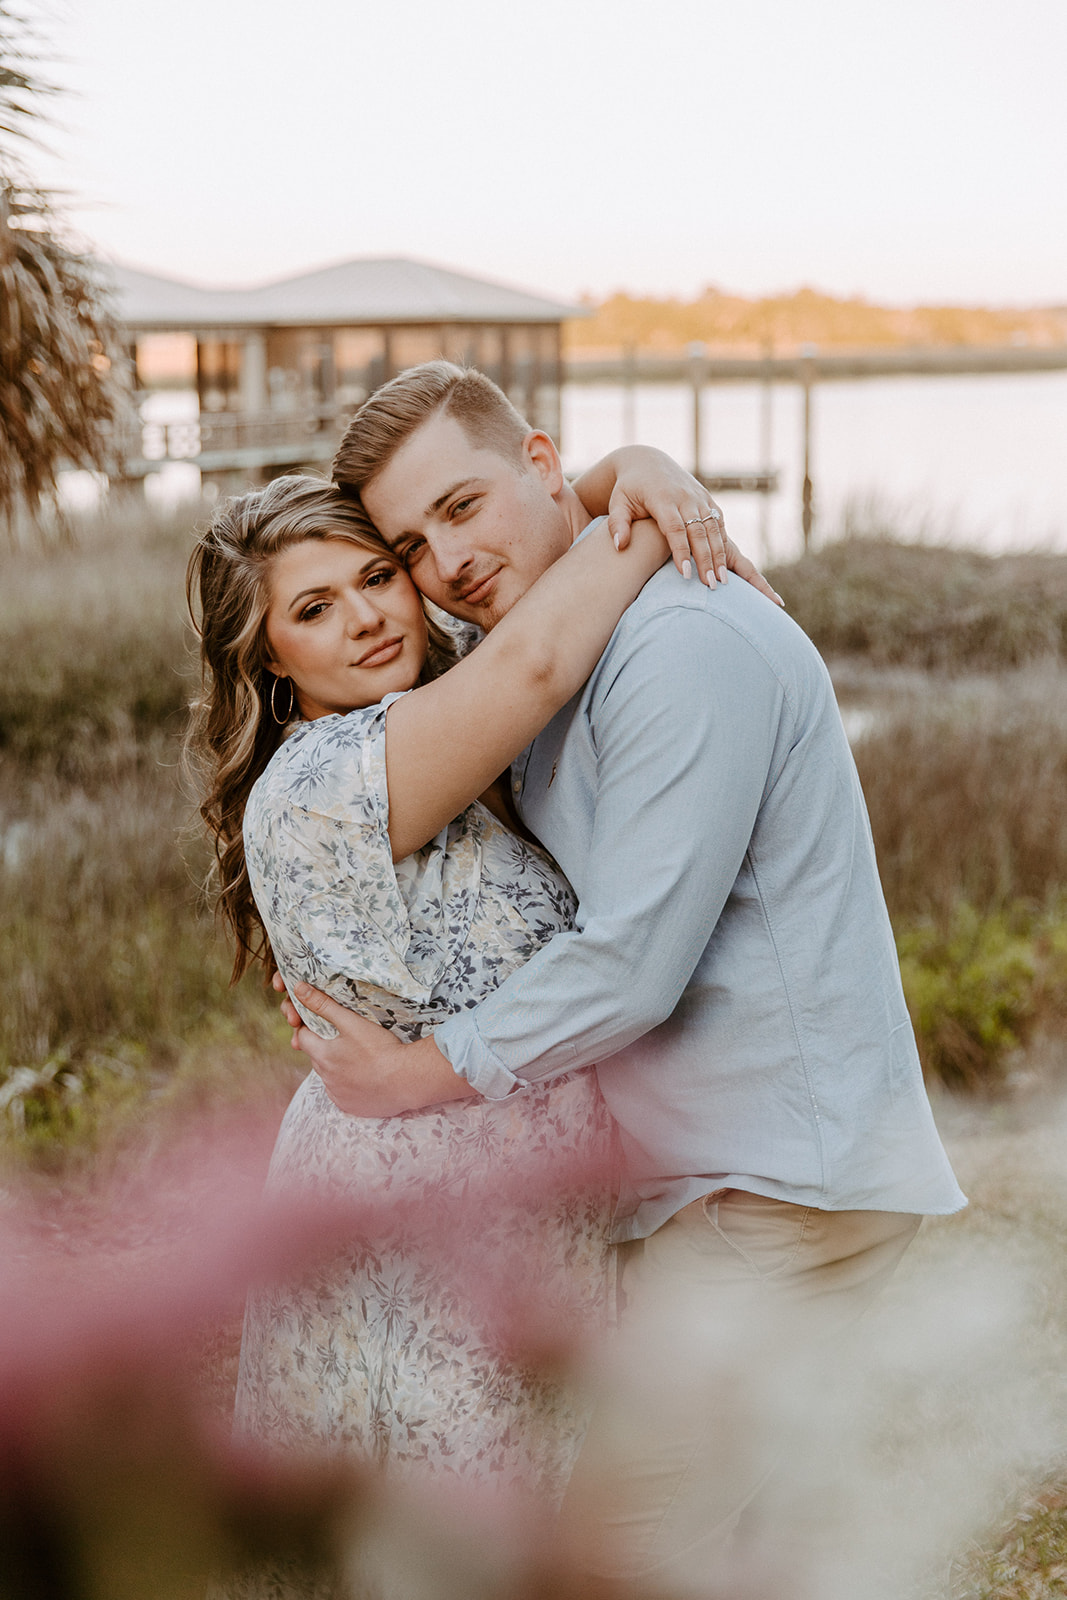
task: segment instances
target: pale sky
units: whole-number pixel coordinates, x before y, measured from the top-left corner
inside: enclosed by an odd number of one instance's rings
[[[32,156],[34,173],[79,197],[70,217],[102,253],[149,270],[213,284],[257,282],[357,255],[411,255],[568,297],[617,289],[691,296],[708,283],[750,294],[810,285],[900,303],[934,300],[1006,303],[1067,302],[1067,4],[1061,0],[635,0],[450,0],[22,0],[50,39],[51,76],[74,91],[57,106],[51,156]]]

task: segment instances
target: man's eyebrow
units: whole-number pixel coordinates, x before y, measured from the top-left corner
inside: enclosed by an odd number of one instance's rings
[[[434,516],[451,497],[462,489],[468,488],[481,481],[472,477],[457,481],[447,488],[427,509],[424,515],[430,517]]]
[[[451,497],[462,490],[474,487],[482,481],[476,478],[466,478],[453,483],[424,510],[423,517],[426,521],[435,516]],[[390,549],[395,552],[408,542],[423,537],[418,531],[407,529],[392,539],[386,539]]]

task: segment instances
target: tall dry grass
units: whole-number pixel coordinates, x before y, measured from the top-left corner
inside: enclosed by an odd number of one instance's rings
[[[865,705],[866,724],[854,750],[868,805],[885,893],[897,935],[905,987],[927,1074],[958,1088],[990,1087],[999,1084],[1015,1050],[1042,1028],[1062,1029],[1067,1013],[1067,789],[1067,669],[1049,664],[988,677],[877,673],[852,663],[837,672],[839,690]]]
[[[184,620],[183,583],[195,511],[162,516],[130,500],[101,516],[84,518],[76,527],[74,543],[5,553],[0,609],[5,668],[0,678],[0,751],[5,763],[49,761],[59,778],[96,783],[119,761],[157,759],[155,750],[141,752],[141,742],[179,733],[194,671],[192,645]]]
[[[44,1154],[91,1140],[117,1108],[153,1103],[183,1081],[192,1095],[288,1085],[294,1075],[271,1001],[252,978],[228,990],[229,959],[199,894],[208,859],[179,779],[176,754],[193,677],[193,647],[184,622],[183,576],[195,513],[165,518],[130,503],[80,527],[76,545],[8,555],[0,607],[5,672],[0,680],[0,961],[7,984],[0,1014],[0,1125]],[[1006,1052],[1059,1004],[1057,894],[1067,883],[1067,698],[1064,673],[1052,665],[997,677],[882,667],[885,651],[872,645],[870,656],[835,672],[843,699],[870,715],[857,755],[928,1069],[953,1081],[995,1078]],[[841,610],[852,594],[860,620],[837,635],[871,640],[905,637],[891,620],[910,611],[916,570],[931,552],[877,549],[870,541],[857,555],[864,583],[837,586],[832,603]],[[947,636],[963,639],[972,623],[974,557],[941,551],[938,611]],[[795,608],[800,579],[818,591],[806,563],[781,581]],[[993,572],[989,587],[1001,613],[1011,609],[1013,590]],[[1024,625],[1001,618],[1004,636],[1022,637]],[[914,654],[927,662],[927,634],[920,628]],[[868,581],[877,561],[884,562],[882,582]]]
[[[864,723],[856,750],[889,908],[896,928],[906,991],[927,1073],[959,1088],[999,1085],[1015,1050],[1043,1028],[1062,1029],[1067,1012],[1067,617],[1067,556],[1035,553],[1001,557],[900,538],[900,515],[872,501],[850,507],[840,538],[772,575],[794,615],[831,662],[839,697]]]
[[[194,516],[158,517],[132,507],[82,526],[76,546],[13,554],[6,562],[0,624],[6,668],[0,686],[0,966],[5,975],[6,1005],[0,1009],[0,1126],[46,1158],[66,1144],[92,1143],[103,1121],[158,1096],[173,1079],[201,1077],[202,1087],[217,1073],[254,1074],[257,1058],[267,1058],[262,1080],[268,1094],[291,1077],[273,1004],[253,979],[236,992],[228,989],[230,959],[201,891],[209,859],[179,774],[178,751],[192,679],[192,647],[184,619],[183,578]]]
[[[928,670],[992,672],[1047,659],[1067,660],[1067,556],[1035,553],[994,557],[970,550],[905,541],[898,536],[896,514],[874,505],[852,507],[842,537],[769,574],[793,615],[826,657],[859,656],[878,667],[905,665]]]
[[[984,675],[962,681],[936,676],[898,680],[889,693],[870,671],[870,724],[854,748],[869,811],[887,900],[894,918],[947,917],[961,899],[983,912],[1004,910],[1020,899],[1043,905],[1067,884],[1067,669],[1048,664],[992,678]],[[854,674],[842,676],[855,697],[859,680]]]

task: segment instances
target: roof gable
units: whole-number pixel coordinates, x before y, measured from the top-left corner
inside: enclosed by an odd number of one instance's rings
[[[346,326],[416,323],[553,323],[583,313],[580,307],[542,297],[527,291],[408,258],[357,258],[300,275],[246,289],[211,289],[113,264],[108,270],[113,286],[112,301],[119,322],[136,329],[325,325]]]

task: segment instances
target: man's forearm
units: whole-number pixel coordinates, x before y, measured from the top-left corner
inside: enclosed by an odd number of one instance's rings
[[[477,1091],[456,1072],[429,1035],[415,1042],[405,1043],[385,1033],[382,1050],[367,1055],[365,1067],[358,1073],[354,1072],[351,1053],[336,1065],[321,1055],[315,1065],[331,1099],[346,1114],[362,1117],[383,1118],[477,1095]]]
[[[477,1097],[478,1091],[464,1078],[458,1075],[448,1060],[437,1047],[431,1034],[404,1047],[400,1071],[396,1079],[398,1095],[406,1096],[407,1102],[397,1110],[416,1110],[452,1100]]]
[[[332,1101],[346,1114],[366,1118],[384,1118],[478,1095],[476,1090],[454,1070],[429,1036],[408,1044],[386,1033],[387,1046],[378,1052],[368,1052],[357,1074],[350,1051],[341,1059],[342,1041],[319,1041],[314,1064]],[[322,1044],[338,1046],[336,1063]]]
[[[328,1039],[306,1027],[287,994],[282,1003],[283,1014],[294,1029],[293,1044],[309,1056],[329,1095],[341,1111],[356,1117],[383,1118],[477,1095],[478,1091],[453,1069],[430,1035],[410,1043],[340,1004],[331,997],[302,982],[293,983],[293,994],[305,1009],[324,1019],[337,1033]]]
[[[782,690],[773,671],[755,649],[737,649],[730,629],[709,627],[697,607],[688,605],[630,631],[622,670],[600,681],[593,709],[597,767],[596,804],[589,833],[577,833],[559,857],[571,870],[581,901],[580,927],[558,935],[474,1008],[459,1011],[442,1024],[436,1035],[442,1054],[489,1099],[598,1061],[626,1048],[669,1016],[697,966],[748,850],[772,758]],[[691,677],[675,683],[674,653],[691,663]]]

